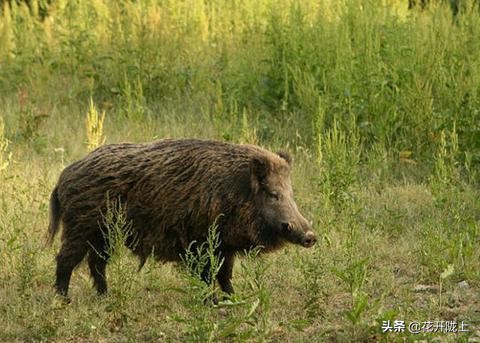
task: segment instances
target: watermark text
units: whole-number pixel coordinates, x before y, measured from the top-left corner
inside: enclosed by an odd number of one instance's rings
[[[429,333],[458,333],[469,332],[468,323],[464,321],[459,322],[455,321],[415,321],[407,322],[403,320],[387,320],[382,322],[382,332],[385,333],[391,332],[398,333],[408,332],[412,334]]]

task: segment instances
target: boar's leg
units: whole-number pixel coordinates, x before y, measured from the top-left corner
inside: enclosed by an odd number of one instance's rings
[[[101,237],[97,236],[96,239],[89,240],[90,250],[89,249],[88,263],[91,275],[93,279],[95,287],[99,296],[107,292],[106,271],[106,267],[108,260],[110,256],[109,241],[107,237]]]
[[[218,273],[217,278],[222,291],[228,294],[233,294],[234,292],[233,287],[231,281],[234,262],[235,257],[234,253],[226,252],[223,257],[224,258],[223,263]]]
[[[91,249],[89,253],[88,264],[90,269],[91,275],[94,281],[94,285],[99,295],[105,294],[107,292],[106,271],[106,265],[108,260],[108,256],[104,252],[103,255],[100,251]]]
[[[71,275],[74,268],[82,261],[86,254],[88,249],[84,246],[80,246],[73,244],[69,244],[69,242],[65,241],[62,246],[60,251],[56,258],[57,260],[56,280],[55,287],[58,294],[63,296],[67,296]]]
[[[219,284],[222,291],[228,294],[233,294],[234,290],[231,281],[235,255],[233,252],[224,252],[219,255],[220,258],[223,258],[223,262],[218,272],[217,276],[217,280]],[[207,263],[203,270],[201,274],[202,279],[206,284],[211,285],[214,281],[211,276],[211,268],[210,263]]]

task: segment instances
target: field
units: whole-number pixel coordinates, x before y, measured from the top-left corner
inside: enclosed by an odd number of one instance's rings
[[[433,4],[424,10],[407,11],[407,0],[323,0],[167,1],[57,0],[49,7],[49,15],[41,20],[33,0],[31,12],[26,5],[3,6],[0,19],[0,341],[113,342],[247,341],[252,342],[402,342],[407,341],[480,342],[480,15],[470,0],[455,18],[447,5]],[[120,244],[107,269],[110,292],[105,298],[96,296],[85,264],[73,273],[69,304],[56,296],[53,288],[58,238],[51,248],[45,244],[48,221],[48,198],[62,169],[99,144],[125,141],[144,142],[167,137],[196,137],[257,144],[272,150],[288,150],[294,158],[293,181],[296,200],[305,217],[312,219],[319,241],[313,249],[290,246],[273,254],[256,256],[253,252],[240,259],[234,269],[235,296],[215,306],[203,304],[206,287],[182,265],[158,264],[150,260],[139,273],[137,260]],[[412,321],[425,326],[413,335]],[[397,332],[382,332],[396,321]]]

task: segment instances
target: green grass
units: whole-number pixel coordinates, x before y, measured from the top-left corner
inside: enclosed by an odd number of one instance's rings
[[[406,1],[371,0],[231,1],[59,1],[50,6],[50,16],[42,20],[22,5],[0,10],[0,263],[0,341],[288,341],[413,341],[417,339],[474,342],[480,340],[480,204],[479,200],[480,124],[480,16],[477,10],[464,10],[454,19],[448,6],[434,5],[422,12],[407,12]],[[204,286],[182,266],[150,262],[137,274],[137,260],[125,249],[119,249],[107,268],[110,291],[105,298],[96,297],[85,265],[73,273],[70,294],[73,302],[65,305],[52,290],[58,239],[52,247],[45,247],[49,195],[63,167],[86,154],[92,144],[128,141],[141,142],[170,137],[198,137],[259,144],[270,149],[285,149],[295,156],[293,178],[297,202],[305,216],[312,219],[320,241],[312,250],[291,246],[272,255],[243,257],[234,269],[235,298],[219,307],[203,305]],[[469,322],[469,332],[461,334],[435,334],[381,333],[382,320],[445,321]],[[468,288],[459,287],[460,281],[468,282]]]

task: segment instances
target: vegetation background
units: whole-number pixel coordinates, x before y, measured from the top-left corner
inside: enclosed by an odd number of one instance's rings
[[[480,14],[472,1],[466,0],[455,18],[447,4],[435,2],[422,11],[407,11],[407,0],[247,0],[241,1],[207,0],[124,1],[106,0],[55,0],[48,8],[49,15],[41,19],[36,1],[31,1],[31,11],[25,4],[2,5],[0,21],[0,341],[121,341],[409,341],[420,340],[480,342],[480,223],[479,180],[480,144]],[[295,157],[294,180],[297,201],[306,216],[312,219],[321,241],[311,250],[291,246],[275,254],[258,257],[247,255],[235,268],[236,297],[218,307],[203,305],[204,286],[184,268],[150,262],[138,274],[136,261],[121,245],[108,267],[110,294],[100,299],[94,294],[87,270],[83,266],[72,276],[70,305],[56,299],[52,288],[58,240],[52,248],[45,246],[49,195],[62,169],[100,144],[124,141],[144,142],[167,137],[201,137],[287,149]],[[420,321],[452,321],[468,323],[468,333],[382,333],[382,322],[389,320]]]

